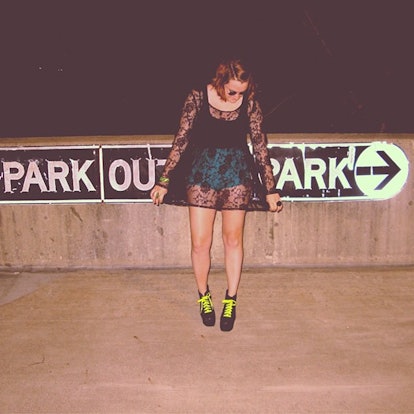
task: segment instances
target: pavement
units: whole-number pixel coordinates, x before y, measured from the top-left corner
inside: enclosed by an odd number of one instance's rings
[[[277,268],[244,269],[238,297],[236,324],[232,332],[221,332],[218,324],[211,328],[203,326],[199,315],[195,283],[190,269],[67,270],[43,272],[0,272],[0,413],[341,413],[414,413],[414,267],[342,268]],[[213,269],[210,280],[213,299],[219,314],[226,286],[224,270]]]

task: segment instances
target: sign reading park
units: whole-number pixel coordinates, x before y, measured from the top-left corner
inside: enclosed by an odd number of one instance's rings
[[[0,203],[58,203],[103,202],[150,202],[149,193],[161,172],[171,147],[167,145],[141,145],[73,146],[0,148]],[[323,201],[374,200],[389,199],[400,192],[408,178],[409,164],[407,157],[399,146],[385,142],[364,143],[272,144],[268,145],[277,188],[285,201]]]
[[[42,147],[8,148],[0,149],[0,202],[6,203],[13,202],[29,203],[42,202],[87,202],[100,201],[100,171],[98,159],[99,155],[99,146],[82,147],[78,146],[64,146],[62,147]]]
[[[303,144],[268,145],[276,179],[276,186],[284,197],[297,201],[326,199],[333,200],[370,199],[388,199],[400,192],[408,177],[409,164],[407,158],[401,148],[392,144],[381,142],[374,142],[366,144]]]

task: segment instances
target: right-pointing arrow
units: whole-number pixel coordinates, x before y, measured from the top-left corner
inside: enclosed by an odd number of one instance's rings
[[[401,170],[398,166],[389,156],[386,152],[381,150],[376,153],[381,156],[381,158],[388,164],[385,166],[380,166],[358,167],[356,171],[357,175],[387,175],[378,185],[374,190],[380,190],[384,188]]]

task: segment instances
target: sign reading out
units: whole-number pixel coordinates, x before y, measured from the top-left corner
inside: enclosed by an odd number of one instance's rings
[[[171,147],[167,145],[146,145],[79,146],[8,148],[0,149],[0,203],[108,202],[150,202],[149,193],[161,173]],[[393,144],[384,142],[328,144],[268,144],[277,189],[285,200],[296,201],[318,201],[375,200],[391,198],[401,191],[408,177],[409,165],[408,160],[401,148]]]
[[[105,201],[110,202],[135,201],[142,202],[146,202],[150,201],[149,193],[161,173],[171,147],[164,145],[146,145],[144,146],[106,146],[102,147],[103,170],[103,191]]]

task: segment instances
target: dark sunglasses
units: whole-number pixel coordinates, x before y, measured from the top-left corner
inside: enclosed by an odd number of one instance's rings
[[[228,95],[233,96],[237,94],[241,96],[243,96],[245,92],[237,92],[229,89],[228,91]]]

